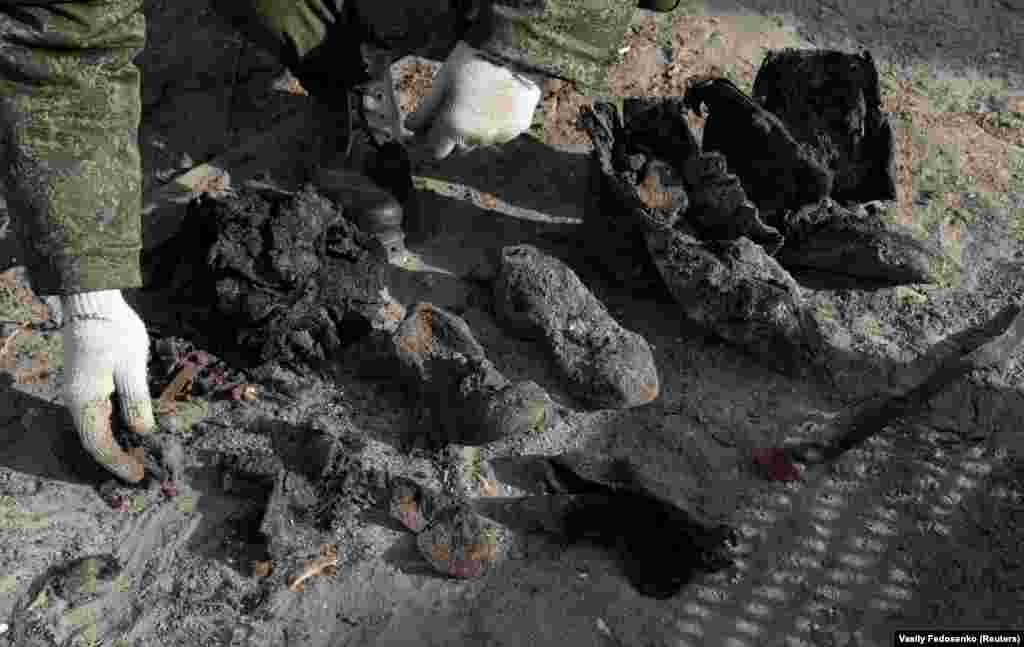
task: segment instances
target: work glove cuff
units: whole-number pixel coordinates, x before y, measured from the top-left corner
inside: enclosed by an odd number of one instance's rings
[[[453,49],[446,62],[459,61],[465,63],[475,59],[483,60],[496,66],[505,69],[526,86],[539,88],[544,85],[545,76],[538,72],[529,70],[512,60],[501,57],[486,50],[479,49],[473,46],[466,41],[458,41]]]
[[[77,319],[114,319],[120,312],[129,307],[124,300],[120,290],[99,290],[68,295],[62,298],[62,313],[64,320],[68,322]]]

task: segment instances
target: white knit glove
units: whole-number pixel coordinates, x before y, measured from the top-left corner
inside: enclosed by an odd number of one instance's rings
[[[63,334],[65,373],[64,399],[83,447],[103,467],[128,482],[137,483],[143,478],[145,470],[143,456],[138,450],[128,454],[114,439],[111,426],[112,410],[111,393],[118,393],[128,428],[135,433],[148,434],[156,428],[146,376],[149,339],[145,326],[134,310],[126,303],[118,289],[82,293],[64,297],[62,307],[64,321]]]
[[[435,159],[444,159],[455,149],[463,153],[475,147],[503,144],[515,138],[530,127],[534,112],[541,98],[541,90],[533,81],[504,67],[484,59],[479,51],[460,41],[449,56],[435,79],[430,93],[406,120],[406,127],[418,134],[425,134],[424,146]]]

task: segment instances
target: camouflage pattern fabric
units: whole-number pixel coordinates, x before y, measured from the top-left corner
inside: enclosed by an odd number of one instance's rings
[[[500,0],[483,5],[481,18],[471,26],[465,40],[500,60],[525,70],[572,81],[585,90],[594,93],[604,93],[606,89],[606,73],[623,39],[637,5],[637,0]]]
[[[252,43],[272,54],[299,79],[303,87],[315,97],[332,107],[344,108],[348,89],[369,80],[360,45],[369,38],[361,20],[357,18],[352,0],[210,0],[214,10]]]
[[[8,190],[9,207],[25,248],[26,259],[33,285],[39,294],[61,294],[140,285],[139,269],[141,194],[141,165],[137,136],[141,109],[139,73],[131,61],[145,43],[143,0],[109,0],[94,2],[24,2],[0,1],[0,170]]]
[[[146,42],[142,0],[0,0],[0,175],[6,183],[10,208],[23,239],[34,290],[43,295],[140,286],[141,213],[141,169],[137,138],[141,107],[139,73],[132,60]],[[639,0],[215,0],[212,5],[254,42],[278,56],[313,95],[332,104],[350,87],[367,80],[367,51],[386,52],[394,60],[411,53],[441,59],[458,40],[465,40],[508,65],[573,81],[586,89],[602,91],[607,70]],[[645,6],[668,7],[675,0],[645,0]]]

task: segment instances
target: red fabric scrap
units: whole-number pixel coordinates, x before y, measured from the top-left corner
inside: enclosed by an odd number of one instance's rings
[[[759,470],[764,478],[769,480],[786,482],[798,480],[800,476],[799,470],[795,464],[791,462],[783,449],[773,447],[755,449],[753,453],[753,463]]]

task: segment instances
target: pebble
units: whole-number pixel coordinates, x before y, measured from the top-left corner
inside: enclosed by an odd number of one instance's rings
[[[655,52],[657,57],[658,63],[662,65],[669,65],[672,61],[674,52],[672,45],[666,45],[656,48]]]

